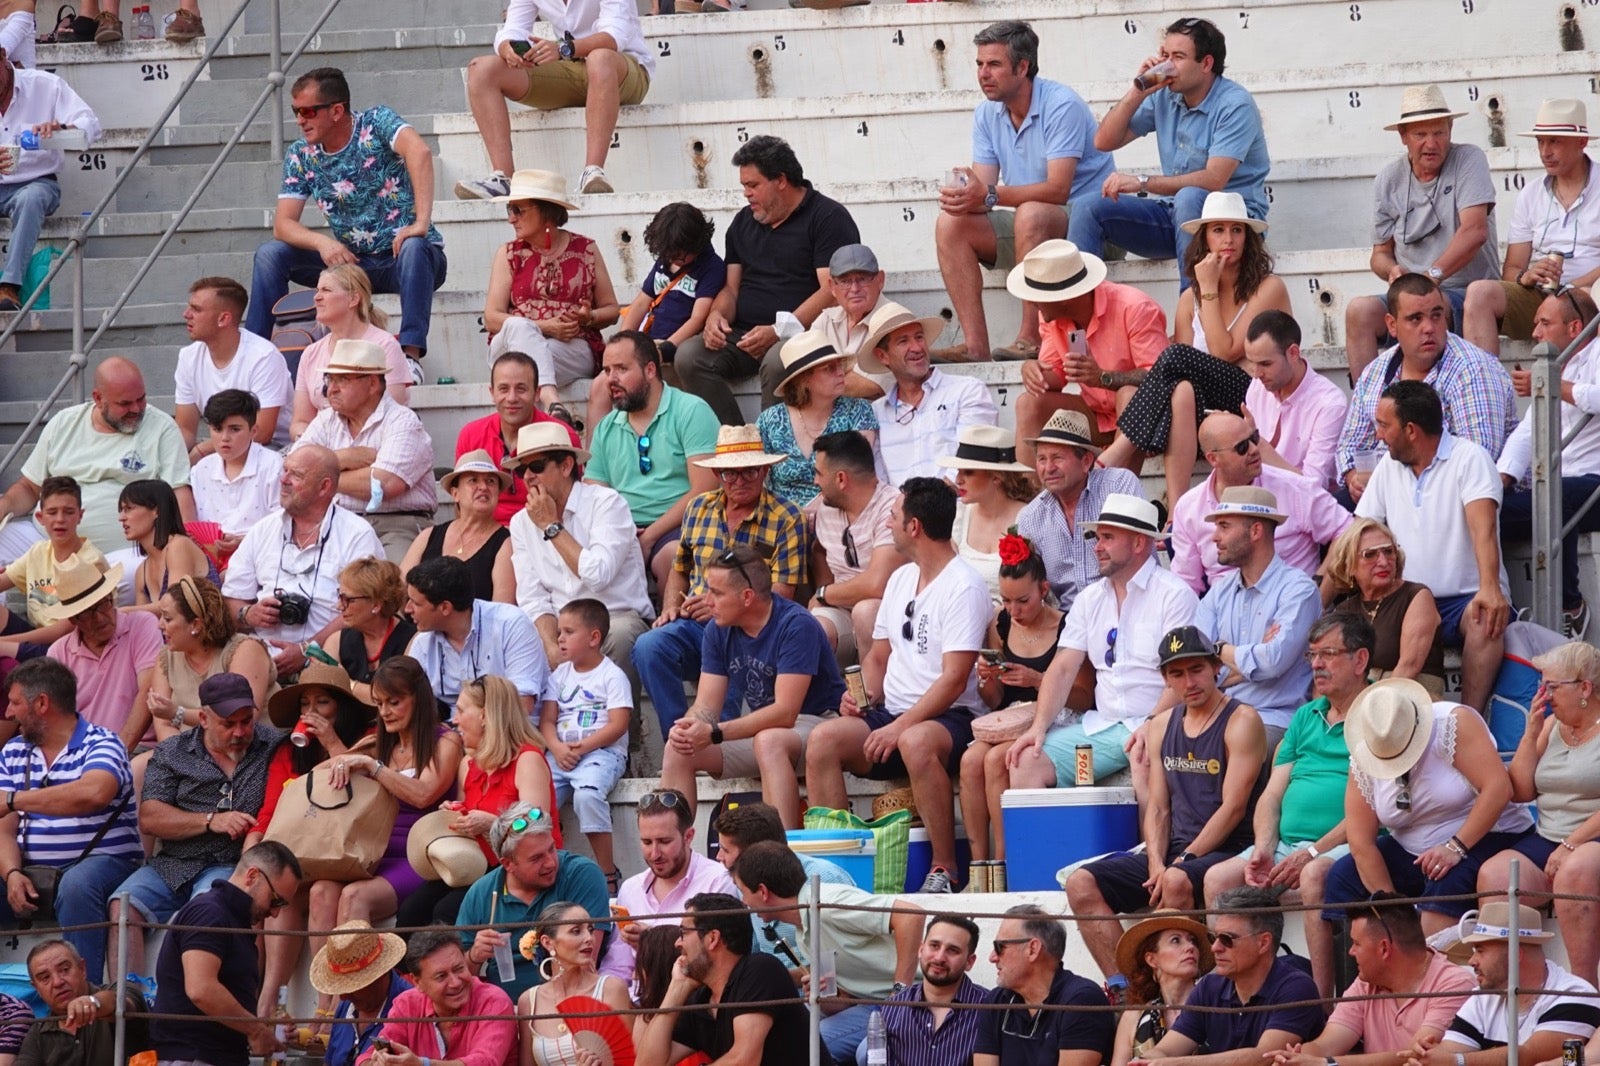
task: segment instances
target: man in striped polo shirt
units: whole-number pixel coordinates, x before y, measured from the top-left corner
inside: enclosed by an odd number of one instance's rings
[[[60,872],[55,898],[55,917],[63,927],[102,922],[111,892],[137,868],[142,857],[127,749],[115,732],[82,719],[76,711],[77,679],[66,666],[45,656],[19,665],[9,676],[6,716],[18,723],[19,733],[0,750],[0,876],[4,877],[5,897],[0,903],[0,925],[39,917],[42,903],[37,867],[51,867]],[[67,932],[64,937],[82,955],[91,983],[103,980],[106,938],[101,930]]]

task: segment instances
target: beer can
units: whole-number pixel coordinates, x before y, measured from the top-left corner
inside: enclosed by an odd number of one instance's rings
[[[1075,786],[1082,787],[1093,786],[1095,780],[1094,776],[1093,749],[1090,744],[1078,744],[1075,750]]]
[[[1585,1042],[1580,1039],[1567,1039],[1563,1041],[1561,1060],[1564,1066],[1584,1066],[1585,1054]]]
[[[844,673],[844,678],[851,696],[858,708],[864,712],[868,707],[868,698],[861,666],[853,665],[845,668]]]

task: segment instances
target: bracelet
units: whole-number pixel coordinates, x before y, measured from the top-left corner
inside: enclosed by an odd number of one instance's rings
[[[1199,294],[1199,298],[1203,301],[1215,301],[1219,299],[1219,293],[1202,293]]]
[[[1571,852],[1575,852],[1577,847],[1567,840],[1563,840],[1559,842],[1560,846]]]
[[[237,620],[241,626],[248,628],[249,624],[247,616],[248,611],[253,604],[247,604],[240,607],[237,616]]]
[[[1463,1053],[1454,1053],[1454,1066],[1466,1066],[1466,1055]]]
[[[205,831],[210,831],[212,825],[212,821],[216,812],[214,811],[207,813],[204,820],[204,827]]]
[[[1460,845],[1456,838],[1452,837],[1451,839],[1445,842],[1445,848],[1455,854],[1462,859],[1467,858],[1467,852]]]
[[[16,797],[16,790],[11,790],[7,792],[6,801],[6,808],[8,813],[15,813],[15,806],[14,802]]]
[[[175,708],[173,717],[174,725],[180,730],[185,728],[186,716],[186,709],[180,705]]]
[[[1458,835],[1453,835],[1450,839],[1457,847],[1461,853],[1462,857],[1466,857],[1466,853],[1470,850],[1459,837]]]
[[[0,882],[9,883],[9,877],[15,874],[22,872],[20,868],[13,868],[5,873],[4,878],[0,878]]]

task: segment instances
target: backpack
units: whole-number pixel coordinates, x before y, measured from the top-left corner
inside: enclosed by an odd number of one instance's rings
[[[287,294],[273,305],[272,312],[274,321],[270,340],[283,355],[292,376],[297,376],[298,364],[303,351],[330,331],[315,319],[314,289],[302,289]]]

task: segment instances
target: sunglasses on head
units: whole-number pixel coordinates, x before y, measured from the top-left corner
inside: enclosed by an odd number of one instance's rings
[[[647,793],[640,798],[638,805],[641,810],[646,808],[675,809],[682,803],[687,803],[686,799],[681,794],[674,790],[659,790]]]
[[[509,830],[515,833],[525,832],[546,817],[541,808],[533,808],[525,815],[517,818],[510,823]]]

